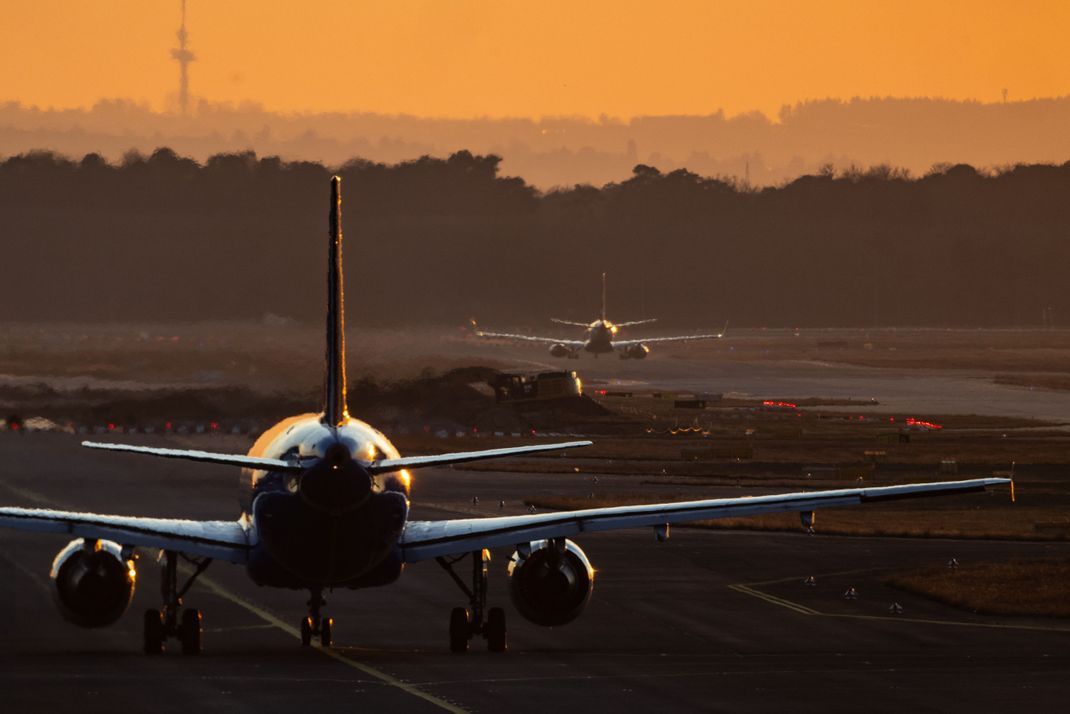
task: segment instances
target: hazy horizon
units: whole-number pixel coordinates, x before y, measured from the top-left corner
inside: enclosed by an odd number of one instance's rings
[[[103,0],[93,3],[42,0],[5,7],[5,21],[17,29],[0,46],[0,67],[7,69],[0,96],[0,156],[46,148],[74,156],[98,152],[115,161],[130,149],[148,153],[163,145],[202,161],[219,152],[246,151],[338,165],[355,158],[392,163],[465,151],[502,156],[502,170],[542,189],[626,180],[637,163],[769,187],[833,166],[890,164],[921,175],[937,164],[967,163],[981,168],[1033,162],[1062,162],[1070,157],[1070,52],[1061,31],[1070,24],[1070,4],[1053,0],[1023,0],[1019,3],[905,0],[894,4],[861,4],[848,0],[787,3],[776,0],[680,0],[656,5],[636,0],[524,3],[469,0],[375,4],[322,0],[313,12],[296,0],[208,2],[181,0]]]
[[[562,117],[466,120],[368,113],[276,113],[250,103],[239,106],[198,102],[188,117],[123,100],[102,100],[89,109],[44,110],[13,102],[0,104],[0,157],[40,149],[56,151],[75,158],[95,152],[116,163],[131,149],[147,154],[164,145],[201,162],[217,153],[253,151],[259,155],[340,165],[354,158],[387,163],[410,161],[423,156],[444,157],[461,150],[502,156],[502,173],[521,177],[542,190],[578,184],[600,185],[626,179],[638,163],[668,171],[685,168],[701,175],[729,178],[756,186],[776,185],[821,171],[829,163],[839,169],[887,164],[921,176],[937,165],[963,163],[979,167],[998,167],[1022,163],[1061,163],[1070,158],[1070,96],[1040,100],[987,103],[920,98],[881,98],[815,101],[783,107],[775,119],[760,113],[644,116],[629,119]]]

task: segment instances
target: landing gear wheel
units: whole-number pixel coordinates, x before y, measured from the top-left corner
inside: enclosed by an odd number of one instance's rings
[[[147,610],[144,614],[144,652],[150,656],[164,652],[166,639],[172,636],[180,641],[183,653],[189,655],[201,654],[203,647],[203,615],[198,609],[188,609],[180,614],[183,598],[195,581],[213,561],[209,558],[193,559],[174,551],[161,552],[161,593],[163,597],[163,608],[159,610]],[[179,588],[178,571],[178,560],[181,556],[195,568],[183,585]]]
[[[184,655],[200,655],[203,650],[203,616],[200,610],[194,609],[186,609],[183,614],[179,635]]]
[[[333,642],[333,618],[329,617],[326,617],[321,620],[320,635],[322,647],[327,648],[331,647]]]
[[[449,628],[449,633],[450,651],[456,653],[464,653],[468,651],[471,626],[468,609],[461,607],[455,607],[451,612]]]
[[[488,649],[493,652],[505,652],[507,648],[507,637],[505,615],[504,610],[499,607],[495,607],[489,609],[485,631],[485,635],[488,643]]]
[[[301,623],[301,640],[303,646],[310,646],[313,638],[313,626],[312,617],[306,616]]]
[[[144,614],[144,652],[149,655],[162,654],[164,650],[165,631],[162,612],[158,610],[146,610]]]

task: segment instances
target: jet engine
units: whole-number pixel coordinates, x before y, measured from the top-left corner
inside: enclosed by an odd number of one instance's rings
[[[129,607],[135,591],[136,571],[132,557],[119,544],[109,541],[77,539],[72,541],[58,553],[53,563],[51,574],[56,602],[64,619],[81,627],[102,627],[114,623]]]
[[[551,356],[559,358],[564,358],[566,357],[571,358],[575,356],[574,350],[565,344],[555,343],[549,349]]]
[[[620,351],[620,359],[642,359],[646,358],[650,351],[650,348],[643,344],[640,343],[631,345]]]
[[[572,540],[535,541],[520,547],[513,554],[508,565],[511,598],[515,607],[526,620],[542,626],[557,626],[566,624],[578,617],[589,601],[593,591],[595,572],[583,551]]]

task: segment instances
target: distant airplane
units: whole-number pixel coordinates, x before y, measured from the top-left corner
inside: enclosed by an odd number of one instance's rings
[[[656,337],[641,339],[617,340],[616,335],[620,328],[652,323],[656,318],[618,323],[613,323],[607,319],[606,302],[606,273],[602,273],[602,296],[600,317],[589,324],[552,318],[553,323],[585,328],[588,336],[583,340],[572,340],[528,335],[477,330],[475,334],[480,337],[508,339],[549,344],[549,352],[553,357],[576,359],[582,350],[596,355],[610,353],[617,351],[621,359],[644,359],[650,352],[649,344],[715,339],[724,337],[724,331],[714,334],[702,334],[667,337]]]
[[[202,651],[203,619],[199,609],[180,610],[193,582],[215,559],[241,564],[257,585],[309,591],[308,614],[301,622],[302,644],[332,645],[334,620],[323,613],[323,590],[385,586],[398,580],[406,564],[435,558],[468,597],[468,607],[454,607],[449,620],[449,649],[463,653],[474,635],[484,636],[491,651],[506,650],[505,612],[500,606],[487,609],[489,548],[512,547],[508,568],[512,600],[520,614],[535,624],[558,627],[577,618],[592,596],[595,572],[582,549],[568,537],[588,532],[650,526],[659,541],[668,537],[670,524],[774,512],[800,512],[805,526],[813,524],[813,510],[912,497],[977,491],[1011,480],[998,478],[592,509],[508,516],[421,521],[409,520],[410,469],[587,446],[589,440],[404,458],[382,433],[349,415],[346,401],[340,179],[331,180],[324,411],[287,418],[262,434],[246,455],[116,444],[82,442],[85,447],[243,467],[248,486],[236,521],[200,521],[126,516],[15,507],[0,508],[0,526],[74,536],[53,560],[51,578],[61,615],[82,627],[101,627],[115,623],[131,604],[137,577],[134,548],[162,552],[162,607],[144,612],[143,647],[147,654],[161,654],[169,637],[177,638],[185,655]],[[453,568],[465,555],[471,558],[472,581],[469,587]],[[179,587],[179,557],[186,561],[186,581]]]

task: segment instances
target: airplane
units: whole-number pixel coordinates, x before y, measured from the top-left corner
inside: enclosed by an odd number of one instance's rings
[[[380,587],[396,582],[407,565],[435,559],[468,597],[468,605],[451,609],[448,632],[451,652],[466,652],[473,637],[482,636],[492,652],[507,650],[505,611],[500,607],[487,608],[490,548],[512,548],[507,568],[511,598],[521,617],[541,626],[561,626],[577,618],[591,599],[596,571],[572,536],[622,528],[652,528],[658,541],[667,539],[671,524],[774,512],[800,512],[804,526],[812,526],[815,509],[982,490],[1011,480],[998,478],[703,500],[494,517],[429,520],[410,520],[411,470],[588,446],[585,440],[403,458],[384,434],[349,414],[346,389],[340,178],[331,179],[324,396],[322,412],[288,417],[261,434],[246,455],[111,443],[82,442],[87,448],[242,467],[246,486],[239,517],[232,521],[197,521],[14,507],[0,507],[0,527],[73,536],[52,561],[51,584],[61,615],[75,625],[91,628],[114,624],[130,606],[135,588],[138,551],[158,552],[162,570],[162,607],[144,611],[143,652],[159,656],[170,637],[179,640],[183,654],[196,655],[203,650],[203,612],[181,607],[193,584],[215,559],[241,565],[256,585],[309,591],[308,612],[300,624],[302,645],[332,646],[335,621],[324,612],[323,590]],[[472,559],[470,586],[453,568],[466,557]],[[186,581],[179,586],[179,559]]]
[[[589,324],[552,318],[551,321],[560,324],[584,328],[588,332],[585,340],[564,340],[555,338],[477,330],[475,334],[480,337],[517,340],[549,344],[549,352],[553,357],[575,359],[579,357],[581,351],[592,353],[596,358],[601,354],[611,353],[618,349],[620,359],[644,359],[650,352],[649,344],[701,340],[722,338],[724,333],[648,338],[639,340],[617,340],[616,336],[620,328],[652,323],[657,319],[652,318],[619,323],[613,323],[607,319],[606,302],[606,273],[602,273],[601,316]]]

